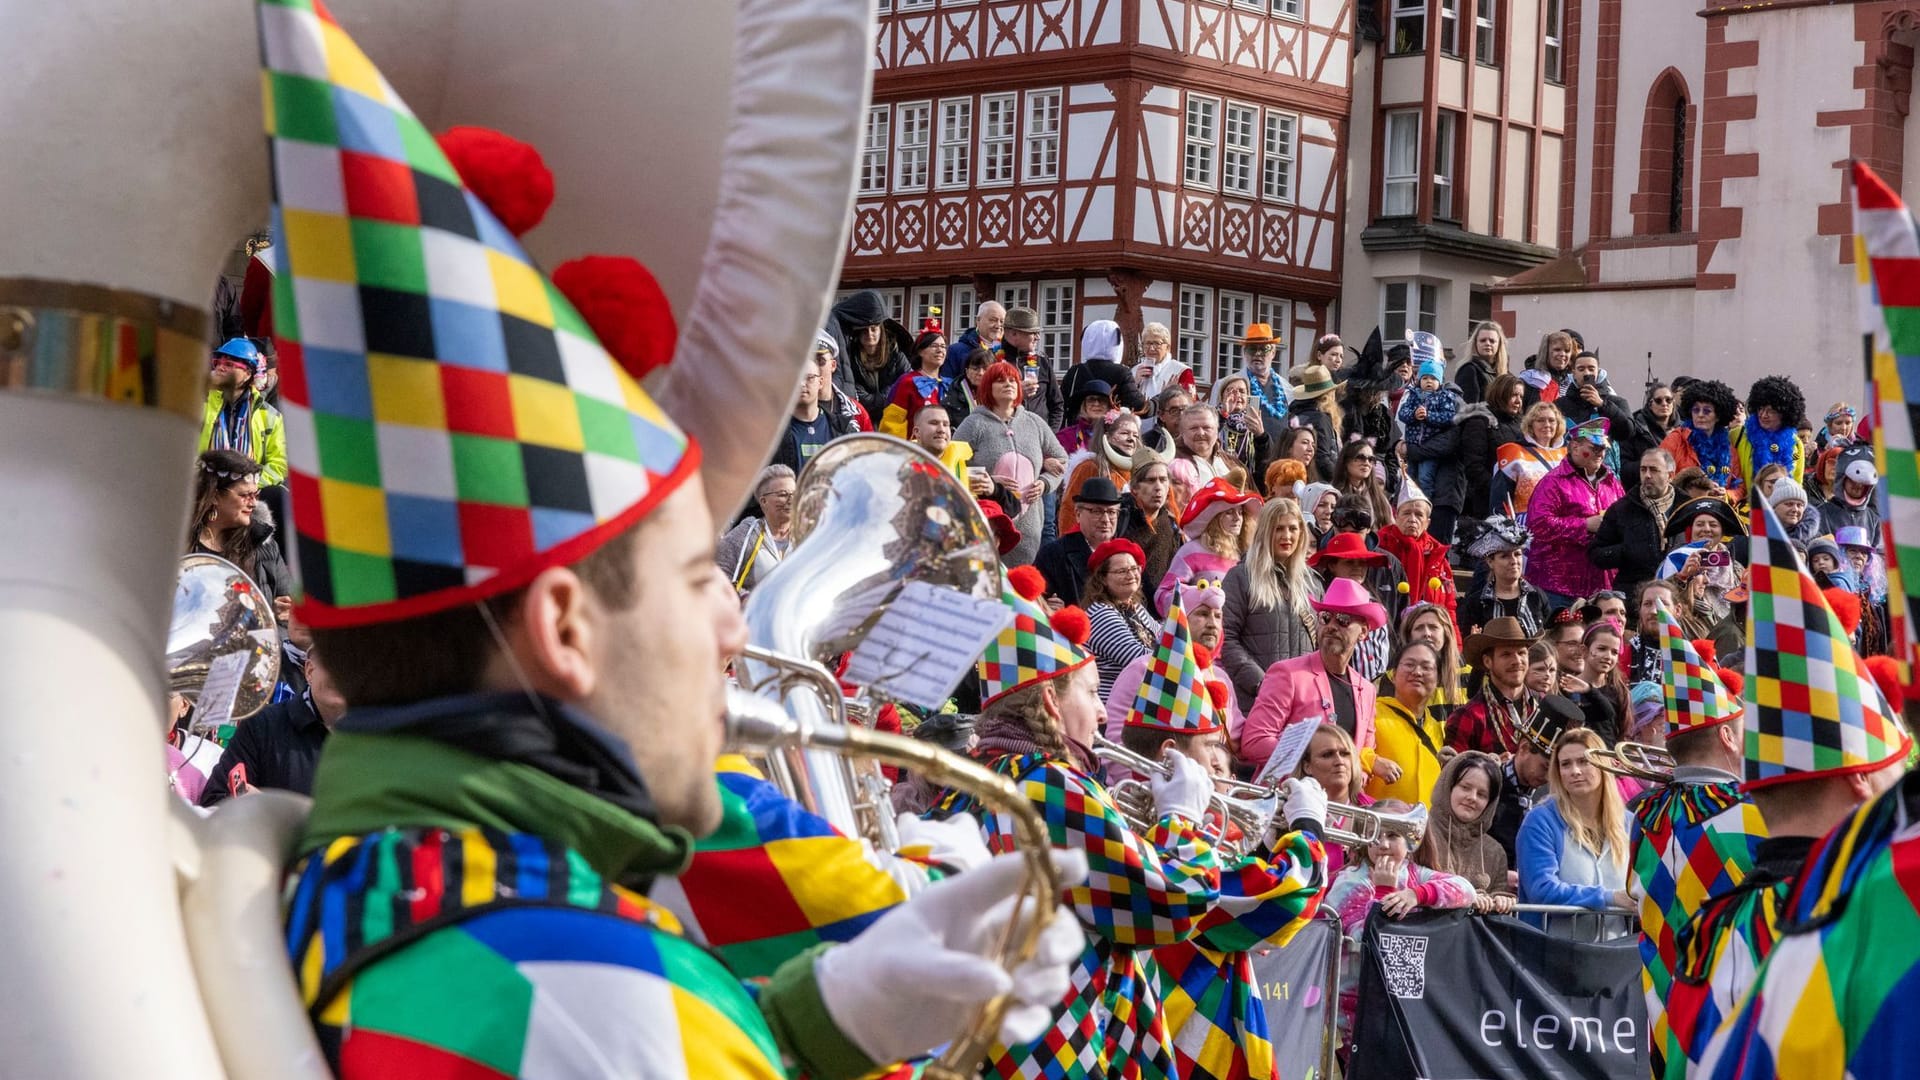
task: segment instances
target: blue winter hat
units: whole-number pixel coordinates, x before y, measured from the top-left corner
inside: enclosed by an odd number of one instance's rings
[[[261,369],[264,359],[257,346],[245,337],[235,337],[227,340],[214,351],[215,356],[229,358],[243,363],[256,373]]]
[[[1444,362],[1435,358],[1423,362],[1419,365],[1417,373],[1418,378],[1431,377],[1444,383]]]

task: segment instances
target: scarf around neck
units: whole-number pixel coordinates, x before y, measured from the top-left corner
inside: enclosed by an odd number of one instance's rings
[[[1689,425],[1688,432],[1689,443],[1708,479],[1724,488],[1732,478],[1730,440],[1725,427],[1718,427],[1710,434],[1701,432],[1697,427]]]
[[[1796,455],[1799,432],[1794,428],[1785,428],[1777,432],[1770,432],[1761,426],[1756,416],[1749,415],[1744,423],[1746,440],[1751,456],[1751,475],[1757,476],[1762,468],[1769,464],[1779,464],[1791,472]]]
[[[1059,760],[1058,754],[1036,742],[1025,722],[1015,717],[1000,715],[984,718],[979,721],[975,728],[976,740],[975,756],[984,758],[1001,755],[1021,756],[1036,755],[1049,760]],[[1068,747],[1068,759],[1065,763],[1081,771],[1090,773],[1093,756],[1090,748],[1077,743],[1062,733],[1062,739]]]

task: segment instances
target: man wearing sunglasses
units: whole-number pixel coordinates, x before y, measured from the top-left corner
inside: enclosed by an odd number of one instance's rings
[[[225,342],[213,352],[210,362],[210,386],[198,450],[231,449],[245,454],[261,466],[258,482],[262,489],[282,484],[287,474],[285,430],[281,414],[268,403],[256,387],[256,378],[266,363],[259,349],[250,339],[235,337]]]
[[[1266,766],[1283,730],[1297,723],[1336,723],[1354,737],[1363,768],[1369,768],[1374,740],[1375,686],[1353,668],[1353,658],[1363,637],[1386,624],[1386,611],[1358,582],[1336,576],[1327,587],[1323,598],[1310,601],[1317,618],[1317,651],[1277,662],[1270,667],[1241,731],[1239,756],[1260,772]]]

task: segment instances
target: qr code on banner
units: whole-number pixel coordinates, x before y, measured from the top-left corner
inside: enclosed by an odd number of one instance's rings
[[[1377,938],[1380,964],[1389,993],[1399,999],[1423,999],[1426,981],[1426,956],[1428,939],[1424,937],[1380,933]]]

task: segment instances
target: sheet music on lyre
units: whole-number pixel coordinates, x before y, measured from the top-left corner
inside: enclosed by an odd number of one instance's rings
[[[1265,783],[1290,777],[1304,755],[1314,732],[1319,726],[1318,722],[1298,721],[1285,728],[1266,762],[1255,777],[1256,782]]]
[[[1013,611],[998,599],[982,599],[951,589],[916,580],[907,584],[851,656],[845,681],[869,689],[875,696],[935,710],[944,704],[989,643],[1013,619]]]

